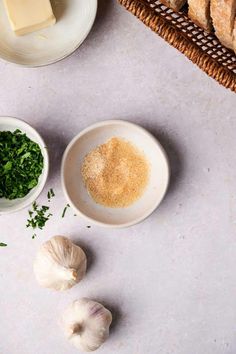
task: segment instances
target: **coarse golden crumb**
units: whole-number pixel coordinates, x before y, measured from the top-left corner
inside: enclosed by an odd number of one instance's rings
[[[83,162],[82,171],[83,180],[88,191],[88,192],[95,201],[95,202],[108,207],[117,208],[126,207],[132,204],[142,196],[147,185],[149,177],[149,165],[144,155],[133,145],[129,142],[121,138],[113,137],[106,143],[97,147],[86,156]]]

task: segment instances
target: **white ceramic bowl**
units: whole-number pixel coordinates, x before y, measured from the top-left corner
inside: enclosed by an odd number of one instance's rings
[[[0,57],[6,60],[23,66],[32,67],[42,66],[54,63],[66,57],[75,51],[83,42],[89,33],[93,25],[96,16],[97,8],[97,0],[51,0],[54,13],[57,19],[57,23],[53,26],[24,36],[18,37],[12,31],[6,12],[4,5],[4,1],[0,0]]]
[[[85,217],[90,222],[102,226],[116,228],[128,227],[140,222],[150,215],[155,210],[162,200],[167,190],[169,179],[169,166],[167,157],[163,149],[157,140],[149,133],[141,127],[126,121],[114,120],[97,123],[87,128],[76,136],[67,147],[63,157],[61,175],[62,173],[62,184],[65,195],[69,203],[78,215]],[[89,195],[82,181],[81,168],[84,157],[93,149],[97,146],[105,142],[114,136],[123,138],[129,141],[139,148],[145,155],[150,164],[150,176],[149,183],[143,196],[131,206],[124,208],[109,208],[96,204]]]
[[[25,197],[13,200],[8,200],[4,198],[0,198],[0,214],[6,214],[15,212],[20,210],[28,206],[35,201],[43,189],[45,185],[48,176],[49,166],[49,161],[47,149],[45,144],[43,140],[36,130],[29,125],[25,122],[19,119],[10,117],[0,117],[0,131],[14,131],[17,129],[21,130],[24,133],[33,141],[37,143],[40,147],[44,158],[44,167],[37,186],[30,191]]]

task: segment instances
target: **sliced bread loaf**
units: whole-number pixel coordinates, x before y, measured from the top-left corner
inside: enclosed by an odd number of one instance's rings
[[[211,15],[213,22],[213,27],[214,25],[216,35],[223,45],[224,45],[229,48],[233,49],[233,32],[235,19],[236,9],[236,0],[211,0]]]
[[[188,0],[160,0],[162,4],[163,3],[166,6],[172,9],[177,12],[182,8],[187,1]]]
[[[212,30],[212,23],[210,15],[210,0],[188,0],[189,10],[188,14],[192,21],[209,32]]]

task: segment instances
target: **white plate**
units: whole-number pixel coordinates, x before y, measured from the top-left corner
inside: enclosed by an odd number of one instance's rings
[[[62,184],[65,195],[69,203],[74,209],[78,215],[85,217],[88,221],[103,226],[116,228],[127,227],[142,221],[147,217],[155,210],[162,200],[167,190],[169,179],[169,166],[167,157],[163,149],[157,140],[149,133],[141,127],[126,121],[112,120],[114,121],[106,121],[98,123],[89,127],[76,136],[67,147],[63,157],[61,175],[62,173]],[[104,207],[95,203],[88,193],[82,181],[81,168],[84,157],[93,149],[97,146],[105,142],[114,136],[123,138],[129,141],[139,148],[145,155],[150,164],[150,177],[148,186],[143,196],[130,207],[117,209]]]
[[[4,5],[3,0],[0,0],[0,57],[11,62],[30,67],[42,66],[54,63],[66,57],[76,50],[80,46],[87,36],[91,29],[95,19],[97,10],[97,0],[52,0],[52,4],[55,15],[57,19],[57,23],[53,26],[21,37],[16,36],[11,29]]]
[[[40,147],[44,158],[44,167],[37,186],[30,191],[25,197],[13,200],[8,200],[4,198],[0,198],[0,214],[6,214],[15,212],[20,210],[28,206],[34,202],[42,191],[45,185],[48,176],[49,166],[49,159],[47,149],[45,144],[43,140],[36,130],[29,125],[25,122],[19,119],[10,117],[0,117],[0,131],[14,131],[17,129],[21,130],[24,133],[33,141],[37,143]]]

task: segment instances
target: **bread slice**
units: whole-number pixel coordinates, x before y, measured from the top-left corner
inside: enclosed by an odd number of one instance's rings
[[[212,30],[212,23],[210,15],[210,0],[188,0],[189,9],[188,14],[192,21],[204,29],[209,32]]]
[[[177,12],[184,6],[187,1],[188,0],[160,0],[162,4],[163,3],[166,6],[172,9]]]
[[[211,0],[211,15],[213,22],[213,27],[214,25],[216,35],[221,42],[222,44],[231,49],[233,49],[233,34],[234,24],[236,12],[236,0]]]

